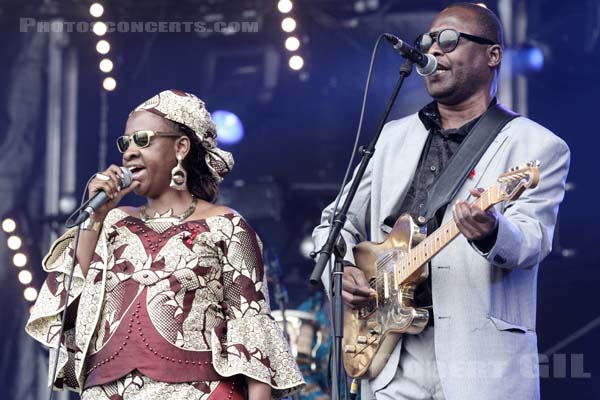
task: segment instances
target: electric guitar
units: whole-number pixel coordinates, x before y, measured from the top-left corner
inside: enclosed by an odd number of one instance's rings
[[[353,250],[357,267],[363,271],[370,285],[376,292],[375,298],[367,305],[357,309],[344,308],[344,336],[342,340],[342,354],[345,371],[353,378],[373,378],[381,371],[402,334],[418,334],[426,327],[429,317],[428,309],[415,307],[414,294],[417,285],[428,277],[428,262],[460,233],[453,219],[444,224],[427,237],[421,233],[419,228],[407,213],[398,218],[387,239],[383,243],[363,242],[357,245]],[[473,203],[481,209],[485,210],[500,202],[517,199],[527,189],[535,188],[539,180],[539,161],[535,161],[516,167],[499,176],[496,183],[483,192]]]

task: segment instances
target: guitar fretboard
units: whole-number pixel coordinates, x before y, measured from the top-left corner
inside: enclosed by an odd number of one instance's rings
[[[451,219],[441,226],[416,246],[409,250],[408,254],[400,260],[397,267],[398,280],[395,282],[401,283],[407,278],[417,271],[421,266],[428,262],[458,235],[460,232],[454,220],[455,219]],[[472,203],[481,209],[486,210],[501,201],[500,185],[493,185],[480,195],[481,196]]]

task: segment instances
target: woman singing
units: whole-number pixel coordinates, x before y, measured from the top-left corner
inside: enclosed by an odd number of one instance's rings
[[[125,166],[131,170],[134,179],[129,187],[120,188],[121,169],[114,165],[96,176],[89,185],[90,197],[102,190],[112,199],[95,212],[82,227],[71,296],[66,302],[66,279],[72,265],[74,229],[69,231],[55,242],[43,263],[48,274],[26,328],[29,334],[47,346],[57,348],[63,307],[68,306],[68,322],[61,342],[57,377],[53,386],[79,390],[83,400],[121,400],[264,399],[282,397],[301,388],[303,380],[277,323],[271,318],[260,241],[255,232],[241,216],[229,208],[215,205],[219,184],[233,166],[232,155],[216,147],[216,129],[202,101],[193,95],[169,89],[160,93],[137,107],[128,118],[124,134],[116,142]],[[131,191],[146,198],[147,204],[138,208],[116,206]],[[51,370],[55,352],[51,352]]]

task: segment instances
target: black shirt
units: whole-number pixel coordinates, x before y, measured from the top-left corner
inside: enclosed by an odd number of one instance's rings
[[[424,147],[412,182],[400,208],[400,214],[409,213],[415,219],[426,202],[428,192],[434,182],[446,166],[464,139],[476,123],[479,117],[468,122],[459,128],[444,130],[441,126],[441,121],[436,102],[431,102],[418,112],[419,118],[429,133],[427,140]],[[432,232],[440,226],[445,209],[440,209],[435,216],[427,225],[428,232]]]
[[[418,116],[429,133],[411,184],[400,208],[399,215],[409,213],[415,220],[426,201],[429,189],[444,169],[465,138],[480,118],[480,116],[466,123],[459,128],[443,130],[441,123],[441,118],[435,101],[427,105],[419,111]],[[431,290],[431,272],[429,278],[417,288],[415,298],[418,306],[424,307],[432,305]],[[446,207],[442,207],[427,224],[427,232],[431,233],[440,226]],[[496,104],[495,98],[489,106]]]

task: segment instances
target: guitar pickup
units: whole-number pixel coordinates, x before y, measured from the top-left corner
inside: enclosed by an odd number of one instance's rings
[[[384,272],[383,275],[384,294],[384,297],[386,300],[390,298],[389,283],[390,285],[389,278],[389,274],[386,272]]]
[[[367,337],[365,336],[357,336],[356,341],[359,344],[367,344]]]
[[[356,347],[353,345],[346,345],[344,351],[346,353],[356,353]]]

